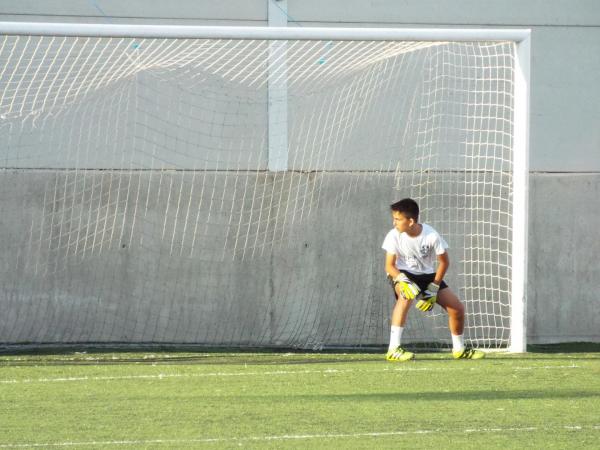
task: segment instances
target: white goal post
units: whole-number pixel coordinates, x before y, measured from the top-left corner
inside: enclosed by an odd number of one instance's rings
[[[311,28],[32,23],[0,22],[0,128],[7,137],[0,150],[6,184],[22,183],[0,206],[25,209],[0,242],[2,250],[17,261],[2,260],[3,309],[12,311],[0,324],[0,343],[45,342],[185,342],[211,345],[311,347],[376,345],[385,335],[389,307],[372,298],[380,289],[368,286],[359,295],[371,298],[368,308],[357,299],[346,317],[338,298],[358,293],[354,275],[338,279],[318,265],[324,256],[311,248],[323,245],[320,224],[337,224],[326,212],[360,208],[356,201],[390,203],[397,196],[414,196],[421,204],[426,220],[461,242],[456,285],[478,318],[469,329],[474,344],[517,352],[526,352],[530,31],[525,29]],[[245,309],[235,301],[246,290],[258,298]],[[291,248],[298,249],[297,261],[307,269],[298,268],[285,258]],[[240,325],[227,331],[218,323],[234,317]],[[362,278],[372,276],[370,267],[356,269]],[[221,273],[217,266],[230,258],[234,261]],[[197,320],[205,320],[204,331],[196,331]],[[296,280],[281,279],[297,270]],[[361,333],[370,335],[366,341],[356,340]],[[353,256],[353,244],[343,254]]]

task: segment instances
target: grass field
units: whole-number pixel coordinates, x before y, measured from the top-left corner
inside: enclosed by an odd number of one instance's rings
[[[91,351],[83,352],[66,351],[31,354],[0,354],[0,448],[370,448],[518,448],[577,449],[600,448],[600,352],[560,353],[533,352],[523,355],[491,354],[482,361],[452,361],[447,354],[418,354],[418,360],[393,365],[374,353],[247,353],[164,351],[120,352]]]

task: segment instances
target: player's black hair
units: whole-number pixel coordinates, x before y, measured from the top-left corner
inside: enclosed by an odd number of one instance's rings
[[[410,198],[406,198],[390,205],[390,210],[398,212],[402,214],[407,218],[411,218],[416,222],[418,222],[419,212],[419,207],[416,201]]]

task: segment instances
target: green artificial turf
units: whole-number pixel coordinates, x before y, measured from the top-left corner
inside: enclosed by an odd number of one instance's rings
[[[505,448],[592,449],[600,441],[600,353],[529,353],[522,355],[495,353],[480,361],[452,361],[447,353],[419,354],[417,360],[405,363],[387,363],[379,353],[256,353],[147,351],[135,352],[101,350],[0,354],[0,448],[280,448]]]

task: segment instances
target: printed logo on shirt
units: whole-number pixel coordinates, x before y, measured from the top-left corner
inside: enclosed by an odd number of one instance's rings
[[[429,253],[430,252],[430,248],[429,246],[424,244],[420,248],[420,254],[422,257],[426,257]]]

